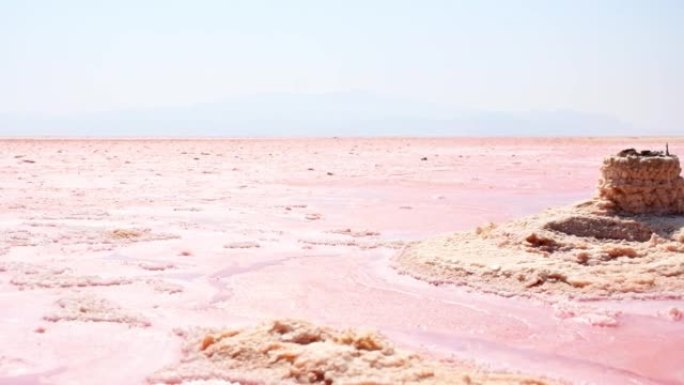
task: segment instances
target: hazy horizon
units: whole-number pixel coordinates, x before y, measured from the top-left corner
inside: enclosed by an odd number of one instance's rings
[[[684,110],[679,105],[684,98],[684,27],[684,2],[674,1],[425,1],[322,2],[308,1],[200,1],[94,2],[74,1],[8,1],[0,3],[0,47],[6,55],[0,63],[0,136],[178,136],[182,137],[347,136],[619,136],[681,135],[684,131]]]

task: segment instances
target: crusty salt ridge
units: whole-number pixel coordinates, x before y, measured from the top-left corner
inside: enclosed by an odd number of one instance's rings
[[[263,323],[251,329],[234,329],[197,332],[189,336],[184,358],[180,364],[163,370],[148,380],[154,384],[174,384],[200,380],[221,380],[249,384],[282,385],[295,384],[356,385],[368,384],[379,385],[412,384],[439,385],[464,384],[500,384],[541,385],[555,383],[545,380],[514,374],[486,373],[471,369],[459,368],[452,364],[427,359],[418,355],[395,348],[393,344],[377,333],[348,330],[342,331],[294,320],[279,320]]]
[[[638,152],[631,149],[605,159],[597,197],[569,208],[551,209],[540,214],[499,225],[488,225],[471,232],[453,234],[408,245],[393,261],[399,271],[433,283],[454,283],[501,294],[558,294],[576,297],[681,297],[684,293],[684,217],[676,214],[684,213],[684,181],[679,174],[681,170],[677,156],[648,151]]]

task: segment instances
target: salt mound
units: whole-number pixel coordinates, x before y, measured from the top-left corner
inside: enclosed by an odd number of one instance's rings
[[[436,284],[447,283],[465,285],[500,294],[557,294],[586,297],[628,296],[682,296],[684,292],[684,215],[684,185],[684,181],[679,174],[681,170],[677,156],[648,151],[639,153],[631,149],[609,157],[604,162],[597,197],[569,208],[552,209],[536,215],[497,226],[493,225],[482,227],[473,232],[455,234],[408,245],[393,261],[399,271]]]
[[[649,151],[637,152],[633,149],[627,149],[614,156],[607,157],[601,169],[602,177],[599,183],[599,199],[609,202],[608,206],[622,212],[634,214],[684,214],[684,179],[680,175],[681,169],[678,157],[673,155]]]
[[[551,382],[519,375],[485,373],[471,369],[467,370],[397,349],[385,338],[375,333],[350,330],[343,331],[317,326],[308,322],[289,320],[281,320],[261,324],[254,328],[206,331],[189,336],[184,359],[179,365],[166,369],[149,379],[151,383],[178,383],[201,380],[221,380],[246,384],[311,384],[340,385],[365,384],[384,385],[407,384],[528,384],[543,385]]]

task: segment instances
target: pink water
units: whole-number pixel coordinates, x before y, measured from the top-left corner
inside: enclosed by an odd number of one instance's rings
[[[662,147],[663,140],[617,139],[367,139],[180,141],[0,141],[0,230],[5,234],[0,245],[0,262],[24,262],[43,267],[70,269],[70,274],[129,279],[129,285],[56,288],[22,288],[10,282],[18,273],[8,266],[0,276],[0,384],[143,384],[148,375],[179,360],[181,341],[174,331],[185,327],[245,325],[271,318],[293,317],[341,327],[352,326],[378,329],[403,346],[440,357],[452,357],[492,368],[543,375],[579,384],[684,384],[684,323],[666,316],[670,308],[684,309],[684,300],[571,302],[561,300],[546,302],[473,293],[457,287],[437,287],[394,273],[387,260],[400,250],[380,246],[380,242],[409,241],[529,214],[552,206],[569,204],[593,194],[601,157],[627,146]],[[45,321],[43,317],[55,309],[55,300],[76,293],[97,295],[148,319],[152,326],[145,328],[114,322]],[[118,228],[148,228],[152,234],[171,234],[178,238],[132,243],[103,243],[103,234]],[[377,231],[380,236],[355,238],[329,232],[344,229]],[[183,291],[174,293],[155,290],[155,282],[177,285]],[[684,140],[669,139],[671,152],[684,154]],[[232,242],[257,242],[259,248],[226,248]],[[596,321],[608,317],[612,326]]]

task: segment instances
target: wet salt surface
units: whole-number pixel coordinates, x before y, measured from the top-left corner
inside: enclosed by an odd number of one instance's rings
[[[387,262],[401,245],[395,244],[529,214],[550,206],[565,205],[593,194],[601,156],[631,146],[656,148],[662,144],[625,140],[418,139],[346,140],[329,139],[306,141],[275,140],[193,141],[0,141],[0,173],[5,182],[0,188],[0,309],[0,384],[77,384],[93,381],[103,384],[144,383],[147,376],[179,360],[181,341],[174,331],[180,328],[249,325],[264,319],[294,317],[334,326],[376,328],[404,346],[441,357],[471,361],[487,368],[526,372],[587,384],[684,384],[684,323],[664,316],[672,308],[684,309],[684,301],[548,301],[486,295],[455,287],[435,287],[395,273]],[[59,300],[85,294],[102,299],[149,320],[148,328],[113,322],[47,321]],[[70,277],[94,276],[131,281],[117,286],[85,286],[24,289],[11,283],[12,278],[32,269],[67,269]],[[149,236],[112,240],[111,230],[149,229]],[[380,233],[355,237],[334,232],[347,229]],[[669,140],[672,152],[684,153],[684,141]],[[33,164],[21,163],[13,156],[23,154],[37,161]],[[257,243],[259,247],[225,247],[237,243]],[[57,274],[48,273],[45,280],[59,279]],[[18,262],[34,267],[18,269]]]

